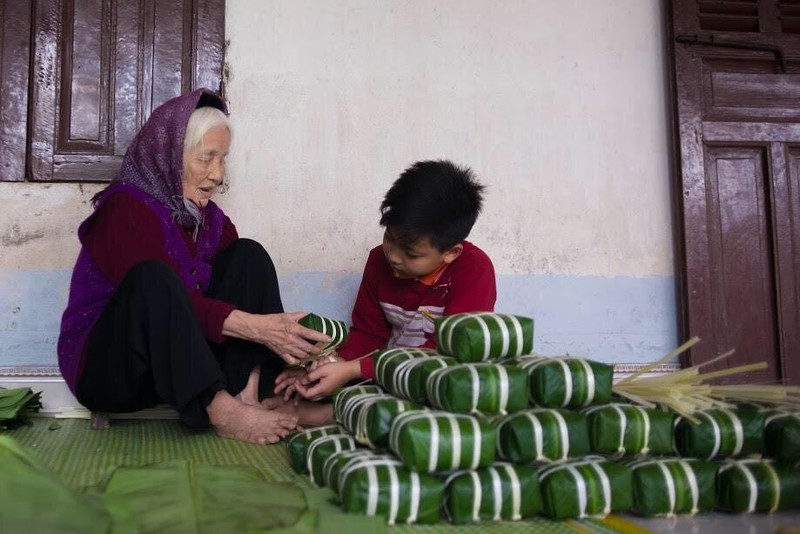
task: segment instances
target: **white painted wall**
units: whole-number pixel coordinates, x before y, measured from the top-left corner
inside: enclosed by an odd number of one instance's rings
[[[231,78],[228,87],[236,133],[232,163],[232,189],[223,202],[245,232],[271,244],[282,266],[293,271],[357,270],[366,250],[379,240],[378,204],[395,176],[414,160],[445,157],[471,166],[489,186],[486,209],[471,238],[488,250],[500,273],[541,273],[648,276],[672,273],[667,156],[668,135],[661,11],[657,0],[480,0],[416,1],[368,0],[346,2],[229,0],[227,18]]]
[[[471,166],[488,187],[485,211],[470,238],[494,259],[499,281],[498,311],[527,314],[537,318],[537,345],[546,353],[571,352],[621,362],[653,359],[674,346],[676,327],[669,200],[667,101],[661,6],[659,0],[339,0],[227,0],[228,84],[235,138],[229,164],[231,191],[218,199],[243,234],[263,242],[276,260],[287,306],[347,319],[367,250],[379,242],[378,207],[385,190],[404,168],[418,159],[447,158]],[[74,230],[89,211],[88,200],[99,186],[0,184],[0,351],[0,365],[55,364],[55,338],[78,245]]]

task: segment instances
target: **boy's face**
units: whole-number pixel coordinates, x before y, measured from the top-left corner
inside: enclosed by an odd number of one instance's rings
[[[435,271],[444,264],[454,261],[463,251],[463,245],[460,243],[443,252],[439,250],[431,244],[430,238],[426,236],[419,239],[411,245],[405,246],[398,243],[393,235],[391,227],[387,227],[384,233],[383,242],[383,251],[396,276],[405,279],[414,279],[423,277]]]

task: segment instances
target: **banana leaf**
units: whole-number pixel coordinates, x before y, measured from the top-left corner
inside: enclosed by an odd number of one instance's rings
[[[725,512],[740,513],[762,512],[767,513],[784,510],[800,510],[800,470],[768,460],[728,460],[719,469],[717,477],[718,496],[717,507]]]
[[[331,342],[319,347],[323,350],[331,350],[340,346],[346,341],[347,335],[347,329],[345,323],[342,321],[330,319],[310,313],[299,320],[298,324],[322,333],[331,337]]]
[[[434,371],[429,376],[427,386],[428,401],[432,406],[450,412],[486,415],[504,415],[524,409],[528,404],[528,376],[525,371],[516,367],[489,363],[467,363],[452,366]]]
[[[530,466],[520,465],[498,462],[493,465],[472,471],[459,471],[449,476],[445,481],[445,509],[452,523],[461,524],[486,520],[499,521],[503,520],[516,521],[533,516],[541,509],[541,498],[536,469]]]
[[[147,466],[133,467],[120,467],[114,470],[105,486],[104,492],[108,505],[129,511],[140,532],[177,533],[222,532],[244,532],[294,526],[307,510],[304,492],[293,483],[267,482],[255,468],[243,466],[212,466],[185,460],[176,460]]]
[[[427,391],[426,386],[429,375],[436,370],[457,364],[458,360],[454,358],[442,355],[431,349],[415,348],[405,349],[397,348],[378,351],[374,354],[376,383],[394,395],[421,404],[427,404]]]
[[[490,465],[495,461],[496,427],[474,416],[429,410],[421,410],[401,413],[394,419],[389,438],[390,449],[412,470],[423,472],[446,472],[462,469],[474,469]]]
[[[319,437],[332,434],[340,434],[345,430],[339,425],[328,425],[294,433],[286,437],[285,442],[291,466],[294,471],[299,474],[304,474],[308,473],[306,460],[307,456],[307,449],[310,442]]]
[[[434,327],[438,350],[443,354],[452,356],[462,362],[473,362],[498,360],[530,353],[533,349],[534,320],[526,317],[488,312],[475,312],[451,315],[434,319]]]
[[[628,464],[632,471],[633,489],[633,501],[631,511],[639,515],[650,517],[672,517],[678,515],[690,515],[712,511],[716,503],[716,489],[717,467],[715,463],[692,459],[671,458],[638,460]]]
[[[800,413],[781,410],[766,411],[764,437],[765,451],[766,455],[781,463],[788,464],[797,464],[800,460]]]
[[[586,417],[579,412],[544,408],[535,408],[508,415],[497,422],[498,431],[497,452],[501,458],[517,463],[561,461],[582,456],[589,452],[590,446]]]
[[[682,456],[709,460],[733,457],[741,457],[762,453],[763,445],[764,423],[764,414],[752,409],[709,409],[695,412],[694,417],[700,421],[696,424],[681,416],[676,417],[674,433],[676,451]]]
[[[554,520],[595,516],[605,516],[612,512],[624,512],[630,510],[632,503],[632,476],[630,468],[622,464],[606,461],[601,457],[595,456],[556,464],[543,468],[539,473],[539,480],[543,503],[542,514]]]
[[[81,494],[73,491],[40,465],[36,459],[20,447],[10,436],[0,436],[0,532],[15,533],[33,532],[82,533],[101,533],[110,532],[113,522],[111,515],[105,508],[102,498],[96,495]]]
[[[503,363],[521,367],[529,373],[529,398],[532,404],[551,408],[580,408],[595,404],[607,404],[611,398],[613,375],[613,366],[585,359],[560,357],[556,358],[529,355],[511,359]]]
[[[590,440],[593,452],[618,457],[640,455],[669,455],[673,453],[673,425],[674,415],[670,412],[653,409],[646,409],[639,406],[617,403],[592,407],[582,410],[587,417]]]
[[[41,407],[41,393],[35,393],[29,388],[16,388],[8,389],[0,387],[0,430],[15,427],[25,422],[25,417],[28,412],[37,412]]]

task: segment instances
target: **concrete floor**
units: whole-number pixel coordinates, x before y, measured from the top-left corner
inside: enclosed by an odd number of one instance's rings
[[[763,533],[800,534],[800,511],[798,512],[781,512],[770,515],[764,514],[741,514],[737,515],[717,513],[680,518],[666,519],[647,519],[630,516],[624,518],[640,525],[655,534],[667,533],[726,534],[759,534]]]

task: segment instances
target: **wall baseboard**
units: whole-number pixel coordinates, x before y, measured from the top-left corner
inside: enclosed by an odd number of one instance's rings
[[[29,387],[34,391],[42,393],[42,408],[38,415],[49,417],[62,418],[90,419],[91,413],[80,404],[70,391],[63,379],[57,367],[0,367],[0,387],[8,388]],[[169,408],[159,407],[128,414],[111,414],[111,419],[177,419],[177,412]],[[614,364],[614,381],[619,380],[644,368],[647,364],[628,363]],[[674,372],[680,369],[679,363],[670,363],[660,365],[648,372],[645,376],[655,375]]]

